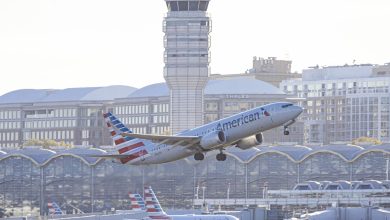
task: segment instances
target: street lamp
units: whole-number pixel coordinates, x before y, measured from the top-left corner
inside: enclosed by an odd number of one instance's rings
[[[230,193],[230,183],[228,183],[227,194],[227,199],[229,199]]]
[[[389,178],[389,157],[387,157],[386,160],[386,179],[388,182]]]
[[[199,199],[199,194],[198,196],[199,192],[199,186],[198,184],[195,188],[195,199]]]
[[[202,186],[202,197],[204,203],[205,201],[205,194],[206,186]]]

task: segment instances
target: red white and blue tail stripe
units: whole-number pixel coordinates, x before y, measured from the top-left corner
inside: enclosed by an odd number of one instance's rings
[[[58,205],[57,203],[53,202],[49,202],[47,203],[48,209],[48,214],[51,215],[60,215],[64,214],[61,209]]]
[[[120,134],[125,133],[132,133],[132,131],[128,128],[118,119],[110,112],[106,113],[103,114],[106,124],[110,131],[111,135],[113,138],[116,145],[118,145],[126,141],[129,141],[133,139],[134,138],[128,137],[124,137]],[[115,129],[116,127],[117,131]]]
[[[159,202],[155,194],[150,186],[149,187],[145,187],[144,192],[145,201],[146,205],[146,212],[148,213],[148,217],[151,219],[156,219],[171,220],[171,217],[170,217],[163,211]]]
[[[144,148],[145,144],[141,139],[136,139],[129,137],[124,137],[120,134],[125,133],[132,133],[132,131],[126,127],[123,123],[110,112],[103,114],[105,121],[115,145],[118,147],[118,153],[128,155],[128,156],[117,159],[123,164],[125,164],[131,161],[147,154],[147,150]]]
[[[129,193],[129,197],[131,202],[131,210],[137,211],[141,211],[146,209],[144,200],[143,199],[140,194],[137,194]]]

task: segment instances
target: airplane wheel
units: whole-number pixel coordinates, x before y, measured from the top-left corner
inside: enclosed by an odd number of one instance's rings
[[[218,161],[225,161],[227,157],[226,154],[220,153],[216,155],[217,162]]]
[[[194,159],[198,161],[200,161],[204,159],[204,154],[199,152],[194,154]]]
[[[289,135],[289,131],[287,130],[285,130],[284,133],[284,135]]]

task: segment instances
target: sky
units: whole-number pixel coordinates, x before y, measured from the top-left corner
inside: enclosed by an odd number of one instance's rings
[[[162,22],[167,10],[164,0],[0,0],[0,95],[19,89],[56,89],[118,85],[125,85],[140,88],[147,85],[164,81],[163,74],[163,41]],[[253,57],[276,57],[293,61],[292,70],[300,72],[305,68],[316,65],[325,66],[359,63],[381,64],[390,62],[390,29],[388,28],[390,1],[385,0],[211,0],[208,11],[212,19],[211,46],[211,73],[227,74],[242,73],[251,68]]]

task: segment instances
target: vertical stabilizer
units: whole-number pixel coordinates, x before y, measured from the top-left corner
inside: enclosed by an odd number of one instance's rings
[[[58,204],[54,202],[48,202],[48,214],[51,215],[60,215],[64,214]]]
[[[118,119],[110,112],[103,114],[106,124],[110,132],[111,136],[114,141],[115,145],[120,145],[133,139],[134,138],[128,137],[124,137],[120,134],[127,132],[128,133],[132,133],[130,129],[129,129]]]
[[[155,194],[150,186],[149,187],[145,187],[144,191],[144,195],[146,206],[146,210],[148,214],[148,217],[152,219],[161,219],[170,220],[171,218],[163,211],[161,206]]]
[[[145,145],[143,140],[129,137],[124,137],[120,134],[125,133],[131,133],[133,132],[129,129],[118,119],[110,112],[103,114],[105,121],[110,133],[119,154],[125,154],[130,156],[117,159],[120,163],[125,164],[131,161],[147,154],[147,150],[143,148]]]
[[[131,202],[131,210],[137,211],[141,211],[146,209],[144,200],[143,199],[140,194],[137,194],[129,193],[129,197]]]

